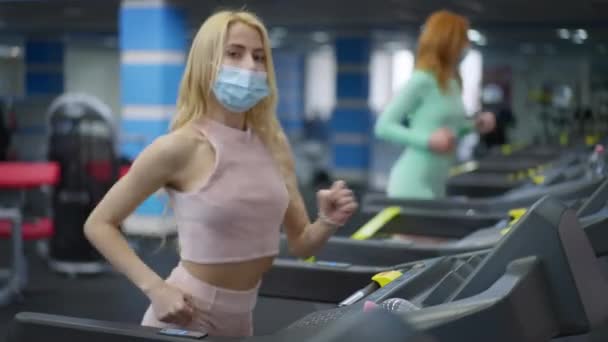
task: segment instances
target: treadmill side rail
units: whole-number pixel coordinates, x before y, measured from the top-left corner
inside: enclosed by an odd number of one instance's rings
[[[505,273],[491,286],[480,294],[463,299],[403,314],[417,328],[427,331],[441,341],[449,341],[454,336],[460,336],[463,340],[472,341],[485,341],[506,342],[517,341],[526,342],[547,341],[556,336],[559,330],[547,291],[547,283],[540,260],[534,256],[515,260],[508,265]]]
[[[469,278],[452,296],[452,300],[467,298],[480,293],[486,289],[498,279],[509,262],[517,258],[535,255],[542,261],[549,284],[548,291],[556,311],[556,315],[560,328],[560,334],[566,335],[571,334],[585,333],[591,328],[608,320],[608,298],[602,295],[608,290],[608,284],[603,277],[591,245],[577,219],[574,211],[555,199],[546,197],[533,206],[512,229]]]

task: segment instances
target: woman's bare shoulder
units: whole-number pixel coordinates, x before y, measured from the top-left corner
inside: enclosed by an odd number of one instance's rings
[[[187,164],[194,154],[199,148],[207,146],[208,142],[204,135],[196,131],[190,127],[187,126],[160,136],[154,139],[152,143],[142,152],[142,156],[146,155],[148,158],[153,159],[165,167],[173,169],[178,169]]]

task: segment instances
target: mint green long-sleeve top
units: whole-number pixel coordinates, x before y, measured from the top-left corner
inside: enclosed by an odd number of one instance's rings
[[[405,149],[391,169],[387,189],[387,197],[398,198],[409,198],[430,199],[444,197],[450,168],[454,160],[454,154],[439,154],[431,151],[428,145],[431,134],[440,128],[445,127],[450,128],[458,138],[472,131],[473,127],[472,121],[467,119],[459,85],[455,79],[450,80],[448,91],[441,89],[438,82],[432,73],[416,69],[409,80],[398,92],[379,117],[375,125],[374,131],[377,138],[404,146]],[[406,127],[405,121],[409,122]]]

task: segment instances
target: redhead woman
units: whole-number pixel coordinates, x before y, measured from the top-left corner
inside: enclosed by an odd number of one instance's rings
[[[426,21],[418,43],[415,69],[410,79],[389,104],[381,114],[375,125],[375,134],[378,138],[404,146],[405,150],[391,170],[386,194],[393,198],[409,198],[430,199],[444,197],[450,167],[454,159],[454,152],[458,139],[476,128],[481,134],[491,132],[496,124],[493,113],[481,113],[472,123],[467,119],[457,70],[461,61],[468,51],[469,43],[467,36],[469,24],[465,18],[448,11],[440,11],[432,14]],[[406,127],[403,123],[406,119],[410,122]]]

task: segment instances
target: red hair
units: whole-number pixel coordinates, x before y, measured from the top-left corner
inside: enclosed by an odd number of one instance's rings
[[[447,90],[449,78],[457,77],[456,70],[462,51],[468,43],[468,35],[469,23],[466,18],[446,10],[433,12],[427,19],[422,32],[419,38],[416,60],[416,68],[432,72],[434,74],[443,90]]]

